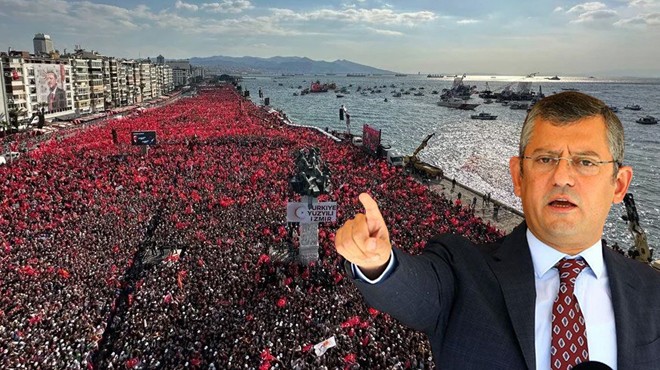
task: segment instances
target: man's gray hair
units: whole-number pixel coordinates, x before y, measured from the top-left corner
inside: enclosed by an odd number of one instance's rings
[[[608,146],[615,162],[615,176],[619,165],[624,161],[624,132],[623,127],[619,119],[605,103],[598,99],[579,92],[569,91],[551,95],[538,101],[532,108],[525,119],[521,133],[519,148],[519,156],[523,156],[532,134],[537,118],[545,120],[556,126],[569,125],[585,118],[601,115],[606,123]]]

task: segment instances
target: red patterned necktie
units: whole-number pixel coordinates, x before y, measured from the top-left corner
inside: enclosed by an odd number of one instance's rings
[[[49,111],[52,111],[53,109],[54,98],[54,94],[52,91],[49,95]]]
[[[589,359],[585,321],[574,293],[575,279],[588,264],[580,257],[576,259],[563,259],[554,266],[559,270],[560,284],[558,295],[553,304],[552,322],[551,365],[552,370],[570,370],[576,365]]]

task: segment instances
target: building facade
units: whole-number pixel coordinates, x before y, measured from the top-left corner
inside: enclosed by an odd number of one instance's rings
[[[53,45],[53,43],[49,35],[41,33],[36,33],[33,39],[34,54],[37,56],[49,55],[55,51]]]

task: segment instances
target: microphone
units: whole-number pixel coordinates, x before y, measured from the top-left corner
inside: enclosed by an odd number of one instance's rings
[[[597,361],[587,361],[582,363],[581,363],[573,367],[572,370],[612,370],[612,368],[605,364],[601,362]]]

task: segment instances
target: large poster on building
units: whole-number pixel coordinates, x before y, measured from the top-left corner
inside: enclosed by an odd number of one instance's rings
[[[44,107],[45,111],[50,113],[67,110],[70,105],[68,101],[66,90],[66,71],[69,67],[63,64],[34,64],[35,81],[37,90],[37,102]]]

